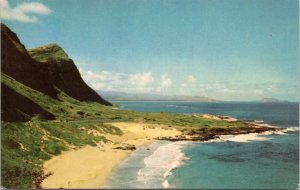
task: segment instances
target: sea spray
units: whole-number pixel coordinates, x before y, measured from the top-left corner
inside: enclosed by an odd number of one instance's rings
[[[116,189],[126,188],[130,189],[131,188],[143,188],[144,184],[139,182],[137,179],[138,173],[139,170],[145,166],[144,162],[144,158],[149,156],[159,147],[164,145],[168,143],[169,142],[163,141],[154,141],[154,142],[138,147],[137,150],[133,151],[130,155],[117,166],[114,168],[110,176],[105,185],[100,188],[118,188]]]
[[[172,170],[179,167],[183,164],[184,160],[188,159],[182,151],[183,146],[188,142],[178,142],[158,141],[154,141],[154,142],[137,148],[130,156],[121,163],[113,170],[111,175],[107,182],[102,188],[166,188],[171,187],[168,181],[168,177],[172,175]]]
[[[235,135],[220,135],[218,139],[213,142],[222,142],[226,141],[239,142],[245,142],[258,141],[262,141],[269,140],[271,137],[268,135],[289,135],[291,131],[292,132],[300,130],[299,129],[299,127],[288,127],[288,128],[276,131],[268,131],[261,133],[254,133]]]
[[[264,141],[269,139],[269,138],[261,136],[260,137],[258,133],[252,133],[248,134],[232,135],[220,135],[220,137],[221,141],[225,141],[240,142],[245,142],[243,143],[254,141]]]
[[[144,161],[145,167],[140,169],[138,173],[138,181],[143,183],[145,188],[153,188],[155,184],[162,184],[157,188],[167,188],[172,187],[167,180],[168,176],[172,175],[172,171],[176,168],[180,167],[187,158],[182,151],[182,147],[188,142],[172,142],[165,145],[158,147],[153,153],[153,154],[145,158]]]

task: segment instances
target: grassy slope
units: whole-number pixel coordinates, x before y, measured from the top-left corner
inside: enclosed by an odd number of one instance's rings
[[[190,115],[170,113],[145,113],[133,111],[115,109],[114,107],[108,107],[97,103],[89,102],[80,102],[72,98],[61,92],[59,101],[23,85],[5,74],[1,74],[1,81],[19,93],[35,102],[43,108],[55,115],[57,119],[53,121],[41,121],[37,116],[28,122],[22,123],[15,123],[1,122],[1,135],[2,149],[1,153],[2,159],[2,185],[6,187],[22,188],[37,187],[44,177],[41,166],[44,161],[49,159],[54,155],[58,155],[63,151],[74,147],[78,148],[87,145],[95,146],[98,141],[106,142],[105,137],[89,135],[86,129],[93,129],[97,130],[101,133],[106,133],[122,135],[122,131],[115,127],[104,124],[105,122],[124,121],[143,122],[168,125],[183,131],[200,127],[204,127],[209,129],[224,128],[243,128],[247,126],[241,122],[229,122],[200,118]]]
[[[28,52],[31,56],[33,58],[40,61],[41,62],[46,62],[50,60],[60,61],[61,60],[68,60],[69,58],[62,48],[61,48],[56,44],[48,44],[48,45],[37,47],[38,48],[29,49]],[[39,53],[42,52],[44,53]]]

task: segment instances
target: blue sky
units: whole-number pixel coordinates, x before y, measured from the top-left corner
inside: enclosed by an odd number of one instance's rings
[[[16,32],[23,43],[28,48],[55,42],[61,46],[74,61],[79,68],[84,80],[95,89],[100,90],[168,94],[199,95],[224,100],[256,100],[266,97],[297,101],[299,96],[298,83],[299,79],[298,58],[298,0],[292,0],[146,0],[111,0],[107,1],[97,0],[55,0],[31,1],[1,0],[1,17],[3,22]]]

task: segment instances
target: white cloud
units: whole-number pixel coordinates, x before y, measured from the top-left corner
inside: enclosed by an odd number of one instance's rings
[[[155,90],[155,93],[169,94],[172,93],[172,81],[168,74],[163,74],[162,76],[161,74],[161,79],[160,83]]]
[[[190,90],[196,90],[190,94],[207,96],[213,98],[224,100],[237,100],[241,101],[246,100],[259,100],[266,97],[274,97],[280,99],[288,99],[293,100],[295,99],[293,94],[296,94],[298,87],[292,84],[272,82],[252,83],[245,82],[231,81],[223,81],[219,82],[215,81],[210,83],[202,84],[196,84],[195,88],[190,88]],[[181,88],[186,90],[182,91],[185,93],[189,92],[189,88]]]
[[[187,77],[187,82],[191,83],[195,83],[197,80],[194,76],[190,75]]]
[[[98,90],[103,89],[107,86],[105,84],[100,82],[98,82],[91,84],[91,86],[92,88]]]
[[[81,68],[79,68],[82,77],[86,82],[89,85],[94,89],[96,90],[113,91],[136,92],[150,92],[153,88],[148,86],[154,81],[154,79],[151,72],[147,72],[131,74],[117,73],[113,73],[106,71],[96,72],[90,71],[86,71]]]
[[[52,10],[48,8],[48,7],[41,3],[35,2],[27,2],[21,3],[12,8],[9,4],[7,0],[0,0],[0,9],[1,19],[12,20],[23,22],[37,23],[38,19],[38,18],[31,14],[42,14],[46,15],[51,14]]]
[[[129,75],[129,76],[128,80],[130,84],[136,86],[143,87],[153,82],[154,80],[154,79],[151,72],[143,72],[145,73],[140,73]]]
[[[199,95],[198,90],[198,88],[200,84],[196,83],[197,81],[197,80],[193,75],[189,75],[180,85],[178,85],[177,93],[183,95]]]
[[[161,76],[161,87],[166,88],[170,87],[172,85],[172,81],[170,77],[169,78],[168,74],[165,74]]]
[[[101,80],[99,81],[114,80],[118,80],[119,76],[119,74],[112,75],[114,74],[111,73],[106,71],[102,71],[97,73],[95,73],[91,71],[87,71],[83,74],[85,75],[85,79],[87,79],[89,81],[94,81]]]
[[[212,98],[223,100],[258,100],[267,97],[273,97],[281,99],[296,99],[294,94],[297,94],[298,85],[282,83],[267,82],[263,83],[252,83],[232,81],[213,81],[209,83],[188,83],[186,80],[181,83],[174,86],[172,80],[168,74],[163,74],[157,79],[154,78],[151,72],[144,72],[131,74],[119,73],[114,73],[106,71],[96,72],[83,70],[83,69],[78,68],[83,78],[89,86],[96,90],[111,91],[116,91],[132,93],[147,93],[172,94],[189,95],[206,96]]]

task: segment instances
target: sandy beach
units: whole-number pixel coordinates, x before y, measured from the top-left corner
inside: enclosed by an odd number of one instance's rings
[[[53,157],[44,163],[44,169],[45,173],[53,173],[43,181],[41,185],[42,188],[99,188],[104,185],[113,168],[134,151],[136,147],[152,142],[155,139],[176,139],[183,136],[182,140],[193,140],[191,136],[185,136],[179,131],[174,128],[163,125],[139,123],[120,122],[116,123],[106,123],[122,129],[123,135],[115,135],[104,133],[91,129],[86,131],[88,134],[104,136],[110,141],[106,143],[99,143],[96,147],[86,146],[79,149],[73,149],[65,152],[58,156]],[[213,141],[227,141],[248,142],[252,140],[266,140],[265,137],[256,136],[261,133],[269,130],[262,128],[261,127],[262,131],[254,132],[247,134],[222,135],[216,139],[210,137],[206,140]],[[272,130],[273,133],[282,132],[277,130]],[[256,125],[255,129],[260,128]]]
[[[110,124],[120,128],[124,134],[120,136],[108,134],[101,134],[95,133],[95,135],[101,135],[112,141],[107,143],[100,143],[97,147],[88,146],[75,150],[68,151],[58,156],[56,156],[44,163],[45,173],[50,172],[54,174],[45,179],[41,185],[44,188],[99,188],[104,184],[112,169],[132,152],[132,150],[128,150],[114,149],[117,147],[130,145],[134,145],[136,147],[149,143],[155,138],[160,137],[169,137],[182,134],[178,130],[169,128],[165,126],[161,125],[138,123],[130,123],[120,122],[118,123],[110,123]]]

